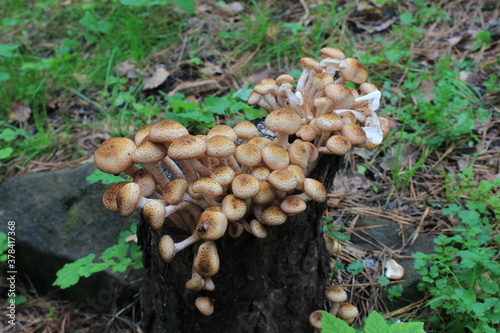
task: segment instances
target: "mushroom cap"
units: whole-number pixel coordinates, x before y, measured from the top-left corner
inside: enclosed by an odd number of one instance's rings
[[[388,260],[385,266],[386,269],[385,276],[390,279],[394,280],[398,280],[404,277],[404,267],[398,264],[395,260],[391,259],[389,260]]]
[[[267,230],[265,226],[257,220],[256,219],[252,219],[250,222],[250,228],[251,232],[256,238],[260,238],[261,239],[267,237]]]
[[[282,108],[276,110],[269,113],[265,120],[265,127],[270,130],[279,133],[284,133],[289,135],[294,134],[298,131],[302,124],[302,120],[298,114],[294,111],[287,108]]]
[[[210,177],[214,179],[221,185],[226,185],[230,183],[231,183],[235,176],[235,172],[231,167],[224,165],[220,165],[213,169],[210,175]]]
[[[235,153],[236,147],[235,143],[229,138],[225,136],[221,135],[215,135],[210,137],[206,141],[206,155],[210,157],[225,158]]]
[[[241,223],[237,221],[229,224],[228,231],[229,236],[233,238],[237,238],[243,233],[245,229],[242,223]]]
[[[287,214],[286,214],[277,206],[271,206],[267,208],[262,212],[261,221],[262,223],[266,225],[275,226],[280,225],[286,222],[287,218]]]
[[[254,91],[252,91],[252,92],[248,98],[247,103],[248,105],[252,106],[258,104],[259,102],[262,98],[263,97]]]
[[[244,200],[242,200],[231,194],[224,197],[221,207],[222,211],[229,221],[236,221],[242,219],[245,215],[247,211],[247,206]]]
[[[293,76],[292,76],[288,74],[282,74],[278,76],[275,81],[278,86],[280,86],[285,83],[290,84],[294,83],[295,80],[294,80]]]
[[[233,178],[231,185],[232,193],[237,197],[243,199],[249,198],[254,196],[258,193],[260,189],[260,185],[259,180],[255,177],[249,174],[240,174]]]
[[[228,224],[228,220],[225,214],[221,212],[217,211],[209,210],[205,210],[200,216],[195,230],[199,237],[206,240],[215,240],[221,238],[224,234],[227,228]]]
[[[333,104],[333,109],[348,109],[352,107],[355,103],[354,98],[349,88],[342,84],[337,84],[333,83],[335,84],[330,84],[325,87],[325,92],[326,96],[332,100]]]
[[[149,135],[150,130],[153,126],[155,124],[148,124],[144,126],[135,133],[134,140],[136,146],[139,146],[142,141]]]
[[[156,143],[151,141],[146,137],[141,143],[135,150],[132,155],[132,160],[133,158],[134,163],[149,164],[157,162],[162,160],[167,154],[167,148],[164,144],[160,143]]]
[[[143,197],[148,197],[152,195],[156,190],[156,185],[157,185],[153,175],[149,168],[141,168],[135,172],[131,180],[133,182],[138,184],[141,188],[141,192]]]
[[[148,137],[150,141],[158,143],[171,143],[177,138],[182,136],[189,135],[188,131],[183,125],[176,121],[168,119],[159,121],[150,128]]]
[[[303,212],[307,207],[306,203],[301,199],[297,197],[285,197],[281,203],[280,205],[280,209],[285,213],[289,215],[297,214]]]
[[[195,193],[199,193],[204,195],[213,196],[213,197],[221,195],[223,192],[222,186],[214,179],[209,177],[203,177],[199,179],[198,179],[191,184],[191,190]]]
[[[338,155],[344,155],[351,149],[352,145],[348,138],[342,135],[333,135],[326,141],[325,145],[328,150],[329,151],[333,154]]]
[[[357,120],[356,117],[353,112],[349,111],[344,111],[340,113],[337,114],[342,118],[342,121],[347,124],[356,124]]]
[[[337,311],[337,316],[345,320],[353,319],[359,316],[359,311],[356,306],[355,306],[350,303],[346,302],[342,302],[339,306],[338,313]]]
[[[269,168],[273,170],[282,168],[286,168],[290,162],[288,151],[280,145],[268,145],[262,149],[262,158],[264,162]]]
[[[365,95],[377,90],[378,90],[378,87],[375,85],[371,83],[367,82],[364,82],[360,84],[359,88],[362,93],[363,94]]]
[[[117,205],[120,216],[125,217],[132,215],[136,208],[141,198],[142,198],[140,186],[138,184],[129,182],[121,187],[116,198]]]
[[[162,193],[163,197],[167,203],[167,204],[172,205],[176,205],[181,201],[189,186],[189,183],[184,179],[175,179],[166,183]]]
[[[320,55],[322,58],[326,58],[337,59],[341,60],[345,59],[345,54],[339,49],[335,47],[325,47],[320,50]]]
[[[277,169],[272,172],[269,176],[267,181],[272,185],[278,190],[288,192],[294,190],[297,185],[297,179],[292,171],[285,168],[281,169]]]
[[[344,60],[347,66],[346,68],[340,68],[340,71],[345,80],[360,84],[366,81],[367,77],[367,72],[363,64],[359,60],[352,58],[347,58]]]
[[[239,138],[244,141],[247,141],[259,135],[259,132],[257,128],[252,122],[248,121],[242,121],[234,126],[233,129],[237,136]]]
[[[268,145],[272,144],[272,143],[271,139],[264,137],[254,137],[248,141],[249,144],[253,144],[259,147],[260,151],[261,150]]]
[[[205,282],[204,278],[199,275],[197,272],[193,273],[191,279],[186,282],[185,287],[187,289],[196,292],[200,291],[204,288]]]
[[[257,204],[261,204],[262,205],[270,203],[271,201],[275,199],[276,195],[276,191],[275,187],[274,187],[266,181],[261,181],[260,184],[260,189],[259,191],[256,195],[252,197],[252,201]]]
[[[168,149],[168,156],[173,160],[184,160],[196,158],[204,156],[206,149],[206,144],[204,140],[198,137],[190,135],[186,135],[177,138],[171,143]]]
[[[313,87],[319,90],[323,90],[328,85],[333,83],[333,77],[329,74],[323,73],[319,73],[314,76],[312,83]]]
[[[328,113],[320,116],[316,118],[315,125],[315,126],[319,128],[320,130],[329,132],[336,131],[340,131],[343,127],[345,125],[341,117],[336,114],[332,113]]]
[[[327,192],[323,184],[320,182],[314,179],[310,178],[305,178],[304,183],[304,192],[308,195],[314,200],[318,202],[324,202],[326,199]]]
[[[304,57],[299,60],[299,65],[300,65],[305,69],[309,70],[313,70],[318,73],[321,72],[322,69],[318,61],[308,57]]]
[[[238,146],[235,151],[234,156],[237,162],[243,165],[250,166],[255,166],[259,164],[262,160],[262,156],[261,151],[258,146],[249,143],[245,143]]]
[[[109,186],[105,191],[102,198],[103,203],[106,209],[112,212],[118,212],[118,208],[116,200],[118,194],[121,189],[125,184],[130,183],[127,181],[123,181],[115,183],[114,183]]]
[[[165,206],[164,202],[160,200],[149,200],[143,208],[143,215],[145,220],[148,224],[153,230],[160,230],[164,223],[166,217],[166,213]]]
[[[305,124],[300,127],[300,129],[296,132],[296,136],[300,137],[302,140],[307,141],[311,141],[315,139],[316,137],[316,132],[313,127],[307,124]]]
[[[345,302],[347,299],[347,294],[345,290],[341,287],[337,285],[330,285],[325,291],[325,298],[330,301],[333,302],[338,303]]]
[[[170,263],[173,259],[176,253],[175,244],[174,240],[168,235],[163,235],[160,240],[158,245],[158,249],[160,256],[165,262]]]
[[[341,131],[341,134],[349,140],[353,146],[360,147],[362,147],[366,142],[367,141],[367,137],[365,132],[359,125],[352,123],[348,123],[350,124],[345,124]]]
[[[322,310],[316,310],[309,315],[309,321],[312,326],[316,329],[322,329]]]
[[[309,150],[303,143],[303,141],[299,140],[295,140],[292,144],[288,145],[287,149],[288,151],[290,163],[300,166],[302,168],[306,169],[308,165],[309,151]]]
[[[238,138],[237,135],[233,129],[233,128],[227,125],[217,125],[213,127],[212,127],[208,133],[207,134],[207,138],[209,138],[213,136],[220,135],[228,137],[231,141],[236,142],[237,138]]]
[[[214,305],[212,300],[208,297],[205,296],[201,296],[196,298],[195,303],[196,308],[199,310],[202,315],[206,316],[210,316],[214,311]]]
[[[258,166],[253,167],[250,172],[253,176],[254,176],[260,181],[266,181],[271,171],[267,166],[262,165],[258,165]]]
[[[114,137],[104,141],[94,154],[94,161],[98,169],[106,173],[117,175],[125,171],[133,165],[132,155],[136,148],[135,143],[130,139],[122,137]]]
[[[304,171],[301,167],[297,165],[292,164],[287,167],[288,171],[289,170],[294,174],[297,180],[297,184],[295,188],[296,189],[302,191],[303,189],[305,177]]]
[[[196,257],[193,264],[195,271],[199,274],[204,277],[210,277],[216,274],[219,270],[220,262],[215,243],[212,241],[205,241],[199,246]]]
[[[380,116],[378,117],[381,128],[383,135],[383,139],[385,139],[388,135],[391,129],[391,123],[389,119],[385,117],[380,117]]]

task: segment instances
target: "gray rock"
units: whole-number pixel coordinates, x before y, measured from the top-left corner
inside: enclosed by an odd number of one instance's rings
[[[17,279],[29,277],[38,292],[45,293],[55,289],[65,298],[81,300],[81,308],[98,312],[109,310],[116,301],[124,301],[139,290],[138,272],[128,276],[124,273],[118,274],[107,271],[94,274],[89,278],[82,278],[77,285],[64,290],[51,286],[56,279],[56,273],[65,263],[72,262],[91,253],[95,253],[97,257],[107,248],[117,243],[119,233],[129,228],[130,224],[139,221],[139,212],[126,219],[106,210],[102,203],[102,194],[107,186],[100,183],[90,185],[85,178],[96,169],[92,162],[69,168],[41,173],[33,173],[7,180],[0,185],[0,214],[2,222],[0,226],[1,231],[7,232],[7,221],[15,221],[16,243],[15,241]]]
[[[385,219],[372,217],[361,217],[356,224],[356,232],[358,235],[352,234],[351,239],[352,243],[362,247],[367,250],[379,250],[385,246],[385,247],[397,252],[401,256],[408,257],[417,252],[430,253],[434,253],[434,236],[426,233],[420,233],[415,242],[411,244],[413,234],[417,229],[413,226],[406,226],[402,232],[397,223],[393,221]],[[420,279],[420,275],[413,269],[414,258],[404,258],[398,259],[393,257],[405,270],[403,289],[403,293],[401,299],[396,299],[385,302],[395,309],[399,308],[422,298],[422,294],[417,289],[417,285]]]

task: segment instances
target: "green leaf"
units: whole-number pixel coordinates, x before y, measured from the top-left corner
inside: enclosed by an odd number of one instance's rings
[[[80,276],[84,276],[85,272],[89,270],[88,266],[93,263],[94,257],[95,259],[95,254],[90,254],[85,257],[79,259],[72,263],[68,263],[61,269],[56,273],[57,277],[56,281],[52,284],[55,286],[58,286],[62,289],[64,289],[74,285],[80,280]]]
[[[412,322],[410,323],[399,323],[393,324],[390,328],[389,332],[392,333],[424,333],[424,329],[423,327],[424,323],[418,322]]]
[[[103,172],[97,169],[93,172],[93,173],[87,176],[86,179],[89,183],[89,184],[93,184],[98,182],[100,181],[104,184],[110,184],[118,182],[127,180],[129,177],[128,175],[126,178],[122,178],[122,176],[116,176],[106,173]]]
[[[7,44],[0,44],[0,57],[9,58],[13,57],[14,55],[14,51],[18,49],[20,46],[20,44],[15,44],[11,45]]]
[[[348,325],[347,323],[340,319],[335,317],[329,313],[323,310],[322,315],[322,332],[325,333],[355,333],[355,330]]]
[[[389,331],[389,326],[386,322],[384,318],[378,312],[374,311],[372,311],[365,321],[365,333],[388,333]]]
[[[0,149],[0,159],[4,159],[8,158],[12,155],[13,151],[14,151],[12,147],[6,147],[2,149]]]
[[[385,276],[379,276],[377,282],[378,280],[378,282],[381,286],[385,286],[389,285],[390,280]]]
[[[173,0],[174,4],[178,7],[184,11],[189,14],[196,14],[196,8],[193,0]]]
[[[354,274],[359,274],[363,272],[364,271],[364,267],[363,263],[359,260],[358,259],[348,265],[347,270],[349,273]]]

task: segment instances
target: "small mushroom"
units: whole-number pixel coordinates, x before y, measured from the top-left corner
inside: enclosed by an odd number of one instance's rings
[[[206,316],[210,316],[214,311],[214,304],[212,300],[208,297],[204,296],[199,296],[201,297],[196,298],[195,303],[196,308],[199,310],[202,315]]]
[[[389,260],[388,260],[385,266],[386,269],[385,274],[386,277],[392,280],[398,280],[403,278],[404,274],[404,267],[398,264],[395,260],[391,259]]]

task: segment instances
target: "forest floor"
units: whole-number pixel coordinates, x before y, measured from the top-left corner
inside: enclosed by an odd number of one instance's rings
[[[172,92],[182,92],[189,101],[200,103],[209,95],[220,97],[258,83],[261,79],[298,69],[295,53],[282,53],[278,62],[272,63],[264,58],[276,56],[282,49],[265,50],[270,45],[282,43],[280,29],[317,31],[318,38],[337,43],[350,55],[349,47],[365,62],[369,75],[383,91],[381,112],[392,118],[393,133],[379,150],[356,149],[346,157],[345,169],[338,174],[333,192],[328,195],[327,225],[350,236],[362,232],[355,224],[363,216],[378,217],[393,221],[398,229],[416,228],[416,232],[404,243],[410,245],[422,232],[435,235],[448,234],[463,221],[455,214],[443,214],[443,209],[473,201],[484,201],[492,213],[492,237],[499,233],[494,197],[498,197],[498,186],[487,187],[500,178],[500,129],[498,75],[500,71],[500,25],[498,4],[494,1],[443,1],[427,12],[409,3],[404,5],[391,1],[358,1],[348,6],[342,0],[336,4],[342,15],[332,33],[316,30],[317,20],[312,16],[323,1],[296,1],[285,9],[271,13],[277,23],[266,25],[261,46],[246,47],[244,39],[231,48],[222,39],[222,31],[252,29],[252,21],[262,19],[249,1],[219,7],[209,1],[196,2],[196,12],[187,22],[177,43],[148,54],[138,61],[124,60],[115,66],[122,91],[126,91],[143,77],[145,83],[155,87],[138,91],[144,103],[164,103],[162,98]],[[49,127],[65,134],[55,144],[58,149],[37,154],[26,161],[26,155],[19,154],[2,165],[3,179],[33,172],[41,172],[70,166],[90,160],[97,146],[112,133],[124,132],[113,122],[120,116],[100,117],[102,107],[112,109],[98,88],[87,85],[84,91],[65,90],[55,91],[45,100]],[[19,332],[141,332],[138,298],[109,314],[81,313],[72,302],[58,299],[57,294],[39,295],[34,285],[25,285],[26,300],[19,309],[17,321],[24,323]],[[360,296],[356,300],[364,316],[373,310],[383,312],[387,309],[381,297],[368,297],[369,292],[383,289],[376,283],[383,270],[379,268],[356,274],[342,270],[337,271],[336,279]],[[8,123],[33,133],[37,128],[34,106],[15,98],[8,109]],[[390,313],[385,318],[423,320],[431,311],[421,311],[427,300],[423,299]],[[363,258],[351,242],[345,241],[339,260],[346,266]],[[319,48],[306,37],[296,39],[305,55],[315,54]],[[397,257],[400,253],[376,243],[378,253]],[[159,68],[166,68],[170,74],[163,78],[154,77]],[[133,132],[139,125],[129,121],[126,132]],[[224,122],[227,115],[215,115],[215,122]],[[0,317],[6,318],[6,309],[0,309]],[[76,77],[83,82],[85,77]],[[155,118],[149,114],[145,118]]]

